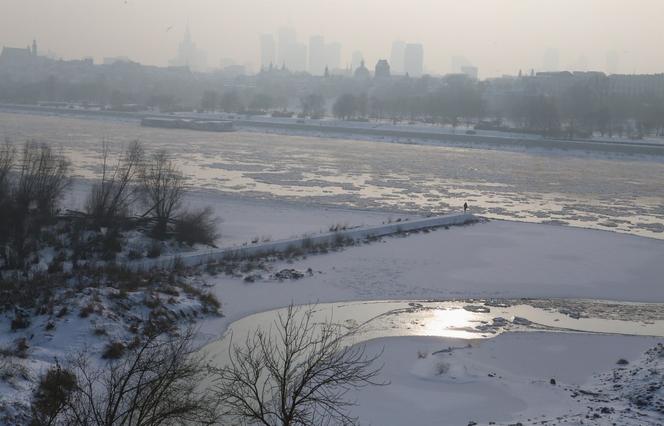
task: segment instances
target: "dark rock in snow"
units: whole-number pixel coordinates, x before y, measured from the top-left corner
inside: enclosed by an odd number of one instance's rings
[[[295,280],[300,279],[304,277],[304,273],[301,272],[295,269],[284,269],[274,274],[274,278],[280,280]]]

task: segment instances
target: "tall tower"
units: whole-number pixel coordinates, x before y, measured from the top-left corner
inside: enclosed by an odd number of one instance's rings
[[[33,56],[35,56],[36,57],[38,55],[38,51],[36,39],[33,39],[31,52]]]
[[[395,41],[392,46],[390,61],[393,71],[397,74],[403,74],[405,70],[404,67],[404,60],[406,44],[402,41]]]
[[[410,43],[406,45],[404,55],[404,71],[412,77],[418,77],[422,76],[423,72],[423,48],[422,44],[416,43]]]

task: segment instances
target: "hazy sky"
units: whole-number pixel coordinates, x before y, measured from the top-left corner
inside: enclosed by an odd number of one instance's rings
[[[164,65],[173,57],[188,22],[197,46],[207,51],[209,64],[216,67],[224,56],[233,58],[239,63],[251,62],[258,65],[258,34],[275,32],[282,26],[291,26],[297,30],[299,40],[307,42],[310,35],[319,34],[343,44],[342,61],[347,64],[353,51],[360,50],[371,65],[379,58],[388,57],[394,39],[424,43],[426,70],[436,72],[449,71],[451,55],[462,55],[479,68],[482,77],[516,72],[520,69],[541,68],[545,49],[558,49],[560,68],[583,68],[605,70],[607,51],[619,53],[621,72],[664,72],[664,0],[268,0],[0,0],[0,45],[25,46],[36,36],[42,52],[51,51],[65,58],[92,56],[99,60],[106,56],[126,56],[143,63]]]

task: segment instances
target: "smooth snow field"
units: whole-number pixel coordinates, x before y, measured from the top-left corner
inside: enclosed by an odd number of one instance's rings
[[[136,122],[0,113],[0,137],[20,142],[29,138],[52,143],[73,159],[76,175],[92,179],[98,174],[102,141],[107,141],[118,153],[129,140],[142,140],[148,149],[166,149],[175,154],[179,163],[190,177],[193,186],[253,198],[286,199],[302,202],[367,209],[417,213],[446,213],[457,210],[467,200],[474,213],[494,218],[534,222],[548,222],[600,229],[606,229],[664,239],[664,158],[660,156],[638,156],[529,149],[519,152],[490,149],[398,144],[367,141],[240,132],[224,134],[140,127]]]

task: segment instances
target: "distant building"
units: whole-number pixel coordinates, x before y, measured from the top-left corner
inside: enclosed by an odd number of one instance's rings
[[[375,72],[374,74],[375,78],[389,78],[391,75],[390,66],[387,60],[385,59],[379,59],[375,66]]]
[[[14,62],[25,61],[29,60],[34,57],[31,50],[29,47],[23,48],[3,47],[2,53],[0,55],[0,60],[7,62]]]
[[[184,66],[189,68],[194,71],[205,71],[207,67],[207,56],[204,51],[198,49],[193,41],[192,42],[191,33],[187,26],[183,39],[179,44],[176,57],[170,61],[170,65],[176,67],[180,67]]]
[[[116,57],[104,57],[102,63],[105,65],[111,65],[117,63],[127,63],[132,62],[128,57],[124,56],[120,56]]]
[[[260,36],[260,44],[261,66],[262,68],[266,69],[272,66],[276,65],[276,46],[275,41],[272,35],[268,34],[264,34]]]
[[[354,71],[355,70],[359,67],[364,60],[364,58],[362,52],[358,51],[354,51],[352,54],[351,61],[351,67]]]
[[[313,75],[319,76],[324,74],[325,68],[327,66],[326,55],[326,46],[324,37],[320,36],[312,36],[309,40],[309,62],[308,71]]]
[[[392,64],[392,72],[396,74],[404,74],[404,64],[403,60],[406,53],[406,45],[403,41],[397,40],[392,45],[392,51],[390,54],[390,64]]]
[[[361,79],[366,80],[370,78],[370,73],[368,69],[365,65],[365,63],[363,59],[360,63],[359,67],[356,68],[353,75],[357,79]]]
[[[662,97],[664,96],[664,73],[659,74],[641,75],[627,75],[615,74],[608,76],[608,90],[611,95],[626,96],[635,96],[652,95]]]
[[[450,69],[451,73],[463,73],[462,68],[465,67],[469,67],[473,65],[465,56],[459,55],[453,55],[450,60]]]
[[[278,65],[281,66],[290,62],[292,53],[293,47],[296,43],[296,33],[294,29],[285,27],[278,30]]]
[[[392,45],[390,61],[392,67],[392,71],[396,74],[405,74],[404,65],[405,51],[406,45],[403,41],[395,41]]]
[[[341,68],[341,44],[337,43],[330,43],[326,45],[326,65],[330,71],[334,73],[338,72]]]
[[[414,77],[418,77],[422,76],[423,72],[423,48],[422,44],[416,43],[410,43],[405,46],[404,61],[404,70],[409,76]]]
[[[461,68],[461,73],[464,74],[470,78],[476,80],[478,79],[478,68],[474,66],[464,66],[462,67]]]

